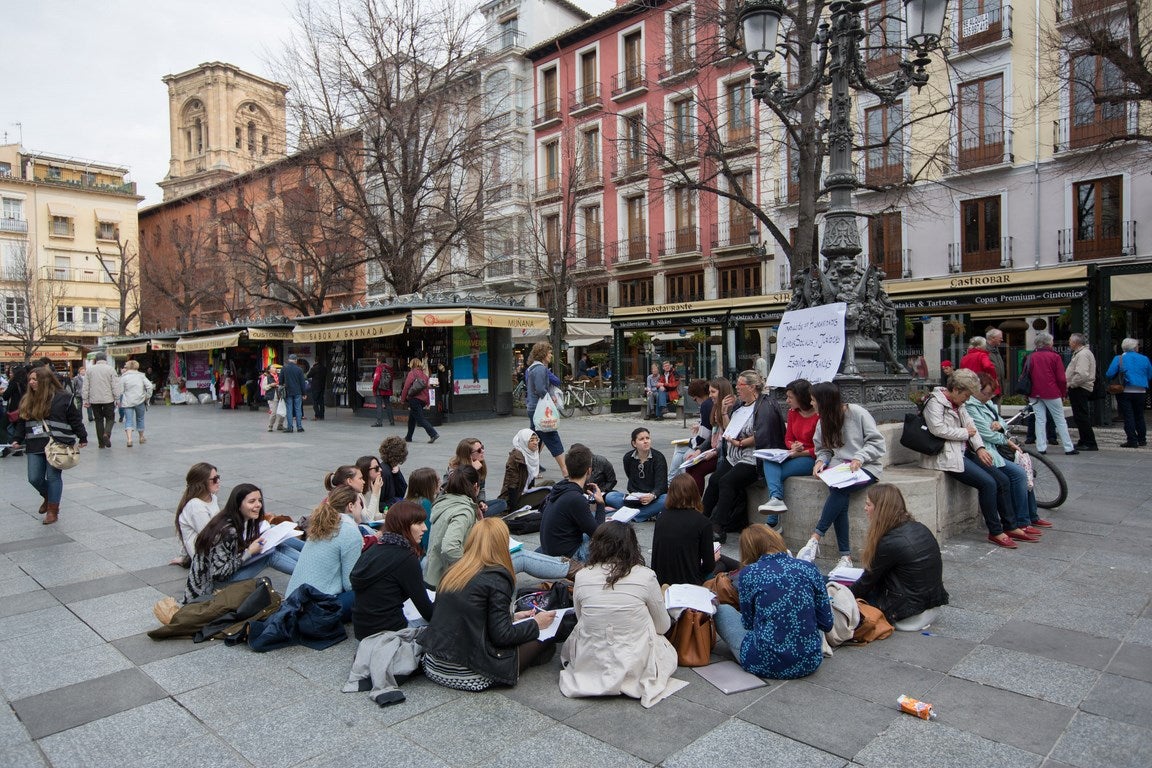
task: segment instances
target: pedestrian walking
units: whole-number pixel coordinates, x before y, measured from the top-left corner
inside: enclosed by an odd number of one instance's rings
[[[284,430],[285,415],[278,412],[283,401],[279,379],[279,372],[281,367],[270,363],[263,373],[260,382],[261,391],[267,400],[269,411],[269,419],[266,431],[271,432],[275,429]]]
[[[412,442],[413,435],[417,425],[423,428],[429,436],[429,443],[433,443],[438,439],[439,435],[427,418],[424,412],[429,403],[429,378],[425,370],[425,362],[421,358],[413,357],[410,361],[410,369],[405,379],[401,393],[401,400],[409,405],[409,412],[406,442]]]
[[[306,381],[305,374],[298,361],[298,357],[294,354],[289,356],[287,365],[282,368],[280,378],[281,393],[285,402],[287,421],[286,433],[305,432],[302,425],[303,413],[303,397]]]
[[[1092,425],[1092,415],[1093,391],[1098,367],[1094,356],[1083,333],[1073,333],[1068,340],[1073,353],[1065,371],[1073,419],[1078,431],[1078,441],[1074,447],[1081,451],[1097,451],[1098,448]]]
[[[525,372],[526,396],[527,411],[531,428],[536,432],[536,427],[533,417],[537,404],[541,397],[550,394],[549,367],[553,359],[553,349],[551,344],[546,342],[538,342],[533,347],[529,355],[530,363]],[[558,430],[543,432],[537,432],[542,442],[556,461],[564,478],[568,477],[563,445]]]
[[[126,447],[133,448],[133,430],[138,431],[141,445],[146,443],[145,430],[145,414],[147,403],[153,392],[153,384],[139,369],[139,363],[133,359],[125,363],[120,379],[122,392],[121,403],[125,416]]]
[[[15,424],[14,448],[24,447],[27,457],[27,480],[44,499],[37,512],[45,516],[41,524],[50,525],[58,521],[63,485],[62,471],[48,463],[46,449],[51,440],[86,448],[88,436],[83,420],[73,401],[72,395],[63,391],[58,379],[49,367],[38,367],[28,375],[28,389],[20,402],[18,419]]]
[[[1133,338],[1125,338],[1121,344],[1122,353],[1113,359],[1106,373],[1106,377],[1110,380],[1115,376],[1122,375],[1124,387],[1123,391],[1115,395],[1119,409],[1123,417],[1126,441],[1120,446],[1126,448],[1145,447],[1146,443],[1145,405],[1149,380],[1152,376],[1152,364],[1147,357],[1139,352],[1139,342]]]
[[[91,407],[95,420],[95,429],[99,448],[111,448],[110,433],[116,417],[116,403],[122,395],[121,383],[114,370],[107,360],[106,352],[96,352],[93,357],[93,363],[89,368],[84,381],[83,398],[85,407]]]
[[[382,427],[385,411],[387,414],[389,425],[395,425],[395,419],[392,407],[391,400],[393,393],[393,385],[394,373],[393,368],[379,355],[375,358],[376,366],[373,376],[372,391],[375,398],[376,414],[376,422],[371,426]]]
[[[1068,456],[1077,454],[1070,437],[1063,409],[1063,399],[1067,394],[1067,384],[1063,362],[1059,354],[1052,349],[1053,337],[1048,332],[1038,332],[1035,338],[1035,350],[1028,360],[1032,382],[1029,403],[1034,407],[1037,451],[1042,454],[1046,452],[1048,441],[1046,425],[1049,415],[1054,423],[1057,436]]]

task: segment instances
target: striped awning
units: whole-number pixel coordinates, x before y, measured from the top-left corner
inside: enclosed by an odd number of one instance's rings
[[[300,343],[325,342],[373,338],[395,335],[402,333],[407,323],[407,315],[381,317],[324,324],[299,324],[292,331],[293,341]]]
[[[184,338],[179,339],[176,343],[176,350],[182,352],[201,351],[236,347],[239,343],[239,332]]]

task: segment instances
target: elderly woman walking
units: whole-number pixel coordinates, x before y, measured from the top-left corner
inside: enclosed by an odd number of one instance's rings
[[[121,404],[124,411],[124,425],[126,436],[126,447],[133,447],[133,430],[138,431],[140,444],[145,444],[145,415],[147,402],[151,398],[154,388],[152,383],[139,369],[139,363],[133,359],[125,363],[120,379],[122,388]]]
[[[1036,448],[1041,455],[1047,451],[1047,419],[1050,414],[1054,423],[1057,435],[1067,456],[1080,453],[1074,447],[1070,437],[1064,413],[1063,399],[1067,394],[1066,374],[1062,358],[1053,349],[1053,337],[1044,331],[1035,336],[1035,350],[1025,364],[1030,371],[1032,386],[1028,401],[1034,408],[1036,432]]]
[[[1126,441],[1120,446],[1126,448],[1146,447],[1145,399],[1149,381],[1152,376],[1152,364],[1146,356],[1138,352],[1139,342],[1133,338],[1125,338],[1121,344],[1122,353],[1114,358],[1105,375],[1110,379],[1118,374],[1123,376],[1124,390],[1120,393],[1115,395],[1119,409],[1123,417]]]

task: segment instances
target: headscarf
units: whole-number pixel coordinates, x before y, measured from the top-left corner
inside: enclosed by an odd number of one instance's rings
[[[540,455],[538,449],[534,451],[529,447],[529,442],[535,433],[531,428],[523,428],[512,438],[512,447],[523,455],[528,471],[528,479],[527,486],[531,486],[539,474],[540,466]]]

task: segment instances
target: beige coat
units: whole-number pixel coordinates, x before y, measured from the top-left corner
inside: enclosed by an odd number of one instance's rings
[[[1080,388],[1091,392],[1094,387],[1096,375],[1096,360],[1088,346],[1084,345],[1074,353],[1066,369],[1067,389]]]
[[[965,469],[963,460],[966,446],[970,445],[974,451],[984,447],[983,442],[978,433],[969,437],[967,427],[975,425],[967,411],[964,407],[955,408],[947,398],[943,387],[935,389],[927,401],[923,413],[928,430],[933,434],[946,440],[944,449],[940,454],[933,456],[921,453],[920,466],[924,468],[954,472],[961,472]]]
[[[677,667],[677,653],[663,634],[669,630],[671,623],[655,573],[647,567],[636,566],[610,589],[605,588],[608,572],[603,565],[580,570],[575,578],[574,603],[579,622],[561,651],[560,690],[567,697],[623,695],[639,699],[643,707],[650,707],[688,684],[671,677]]]

